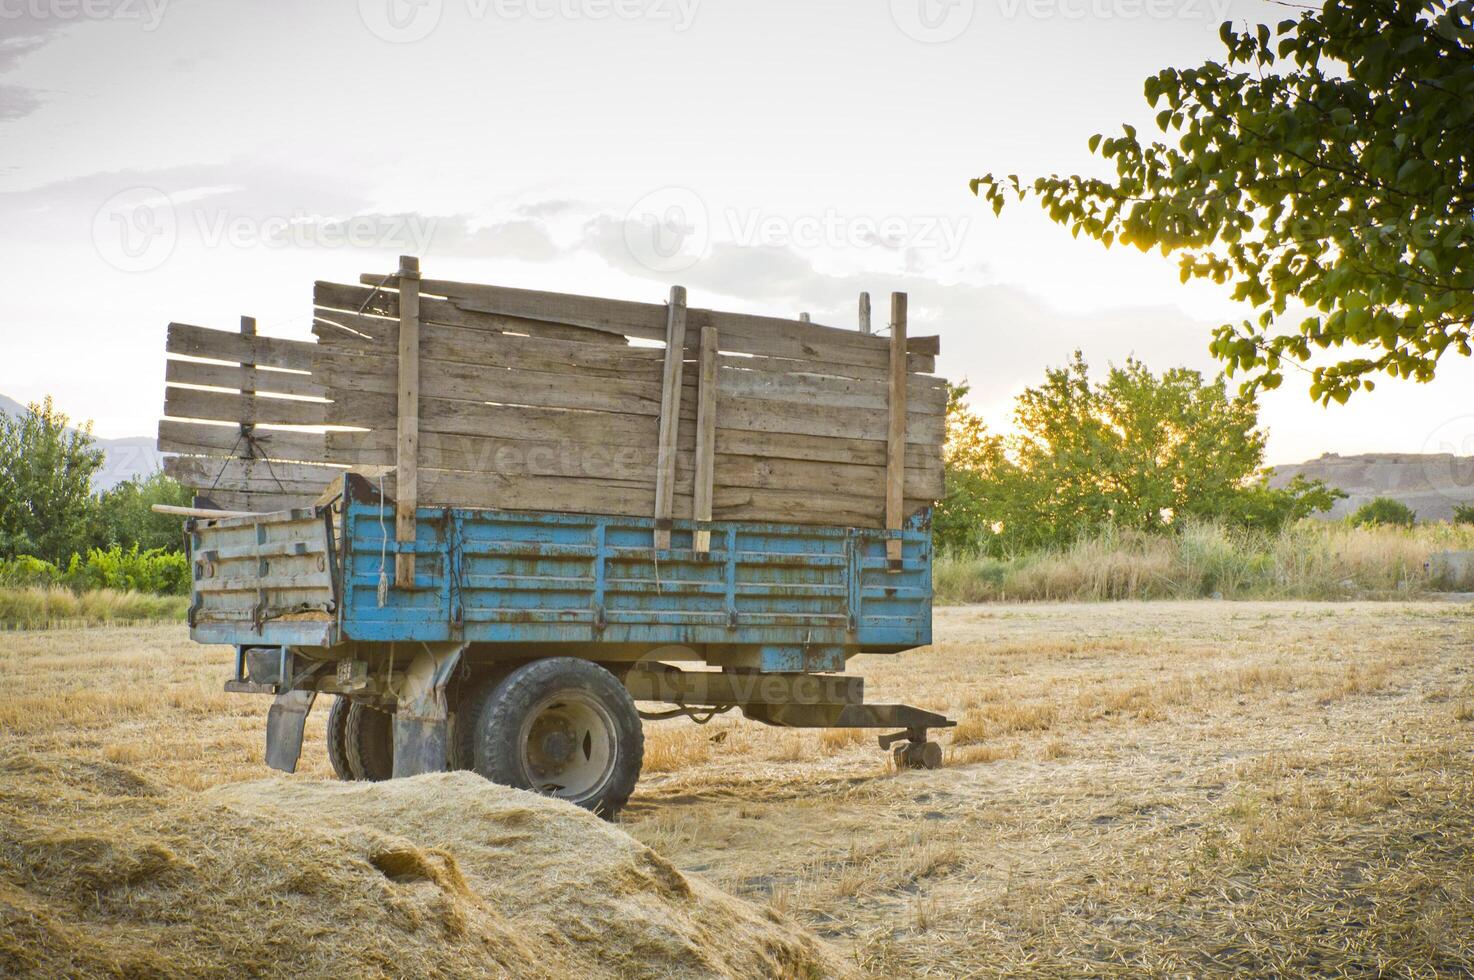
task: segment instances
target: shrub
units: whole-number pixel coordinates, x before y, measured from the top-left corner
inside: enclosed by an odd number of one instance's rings
[[[1461,504],[1455,506],[1453,510],[1453,523],[1458,524],[1474,524],[1474,504]]]
[[[1408,507],[1399,501],[1385,497],[1378,497],[1362,505],[1352,516],[1352,523],[1358,526],[1391,526],[1412,527],[1416,521],[1416,514]]]
[[[74,554],[62,578],[63,583],[78,591],[93,589],[108,589],[165,595],[184,595],[190,591],[191,578],[188,561],[182,553],[154,549],[142,551],[135,545],[126,551],[115,545],[108,550],[90,549],[85,558]]]
[[[63,573],[53,563],[28,555],[20,555],[9,561],[0,559],[0,586],[11,587],[51,586],[59,583]]]

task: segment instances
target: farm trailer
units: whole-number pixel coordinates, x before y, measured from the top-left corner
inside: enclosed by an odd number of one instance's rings
[[[296,768],[307,715],[318,694],[338,695],[329,715],[328,752],[340,778],[373,780],[452,768],[473,769],[494,781],[557,795],[608,815],[618,810],[636,785],[642,756],[641,718],[687,716],[702,720],[734,707],[755,721],[782,726],[894,729],[878,739],[900,766],[937,766],[941,752],[927,731],[952,724],[940,715],[903,705],[864,703],[862,677],[839,674],[855,653],[894,653],[930,642],[931,541],[924,514],[899,532],[744,522],[712,522],[710,551],[692,550],[693,523],[673,522],[671,548],[652,551],[652,519],[421,506],[412,544],[393,538],[393,507],[364,476],[348,475],[320,505],[270,514],[187,521],[194,580],[189,625],[195,641],[236,646],[237,657],[227,691],[274,695],[267,725],[267,763],[288,773]],[[416,555],[414,589],[384,589],[398,554]],[[889,568],[886,540],[902,541],[901,570]],[[636,702],[665,704],[663,711],[639,711]]]
[[[940,496],[943,381],[931,376],[936,338],[906,338],[904,295],[892,296],[891,337],[869,336],[865,296],[860,333],[810,323],[686,308],[684,289],[658,305],[422,279],[408,257],[396,276],[363,276],[364,287],[316,284],[315,343],[258,337],[247,319],[239,335],[176,324],[169,329],[168,393],[159,442],[169,472],[200,491],[186,528],[194,578],[189,623],[194,639],[237,648],[230,691],[273,695],[267,726],[267,764],[293,772],[300,755],[306,718],[318,694],[334,694],[327,748],[340,777],[375,780],[460,767],[613,815],[632,792],[643,757],[640,718],[690,717],[700,722],[731,708],[770,726],[875,728],[899,766],[938,766],[942,754],[927,732],[952,723],[940,715],[903,705],[865,704],[862,678],[842,673],[855,653],[895,653],[930,642],[931,550],[928,501]]]

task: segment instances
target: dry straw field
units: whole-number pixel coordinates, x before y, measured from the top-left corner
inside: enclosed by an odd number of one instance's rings
[[[960,717],[942,771],[893,773],[869,740],[849,732],[790,732],[727,719],[650,725],[645,778],[619,828],[461,774],[370,787],[329,783],[318,710],[301,775],[259,784],[264,699],[219,694],[229,652],[190,644],[181,625],[0,634],[0,972],[211,975],[237,964],[295,974],[896,976],[1384,973],[1416,976],[1474,971],[1474,606],[1458,603],[1297,603],[1163,602],[939,608],[934,647],[897,658],[868,657],[858,664],[873,699],[904,699]]]

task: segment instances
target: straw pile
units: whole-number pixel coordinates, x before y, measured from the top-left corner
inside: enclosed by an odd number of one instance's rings
[[[20,752],[0,761],[0,975],[225,976],[514,976],[519,977],[828,976],[845,970],[812,935],[782,918],[686,877],[657,854],[581,809],[456,772],[369,785],[281,779],[223,786],[203,793],[169,792],[127,767],[96,761],[62,760]]]

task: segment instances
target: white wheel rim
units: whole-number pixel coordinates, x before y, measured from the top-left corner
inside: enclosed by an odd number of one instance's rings
[[[541,701],[527,714],[518,741],[522,766],[530,787],[543,794],[574,800],[586,798],[606,783],[613,769],[615,758],[614,722],[607,709],[595,699],[579,692],[560,692]]]

